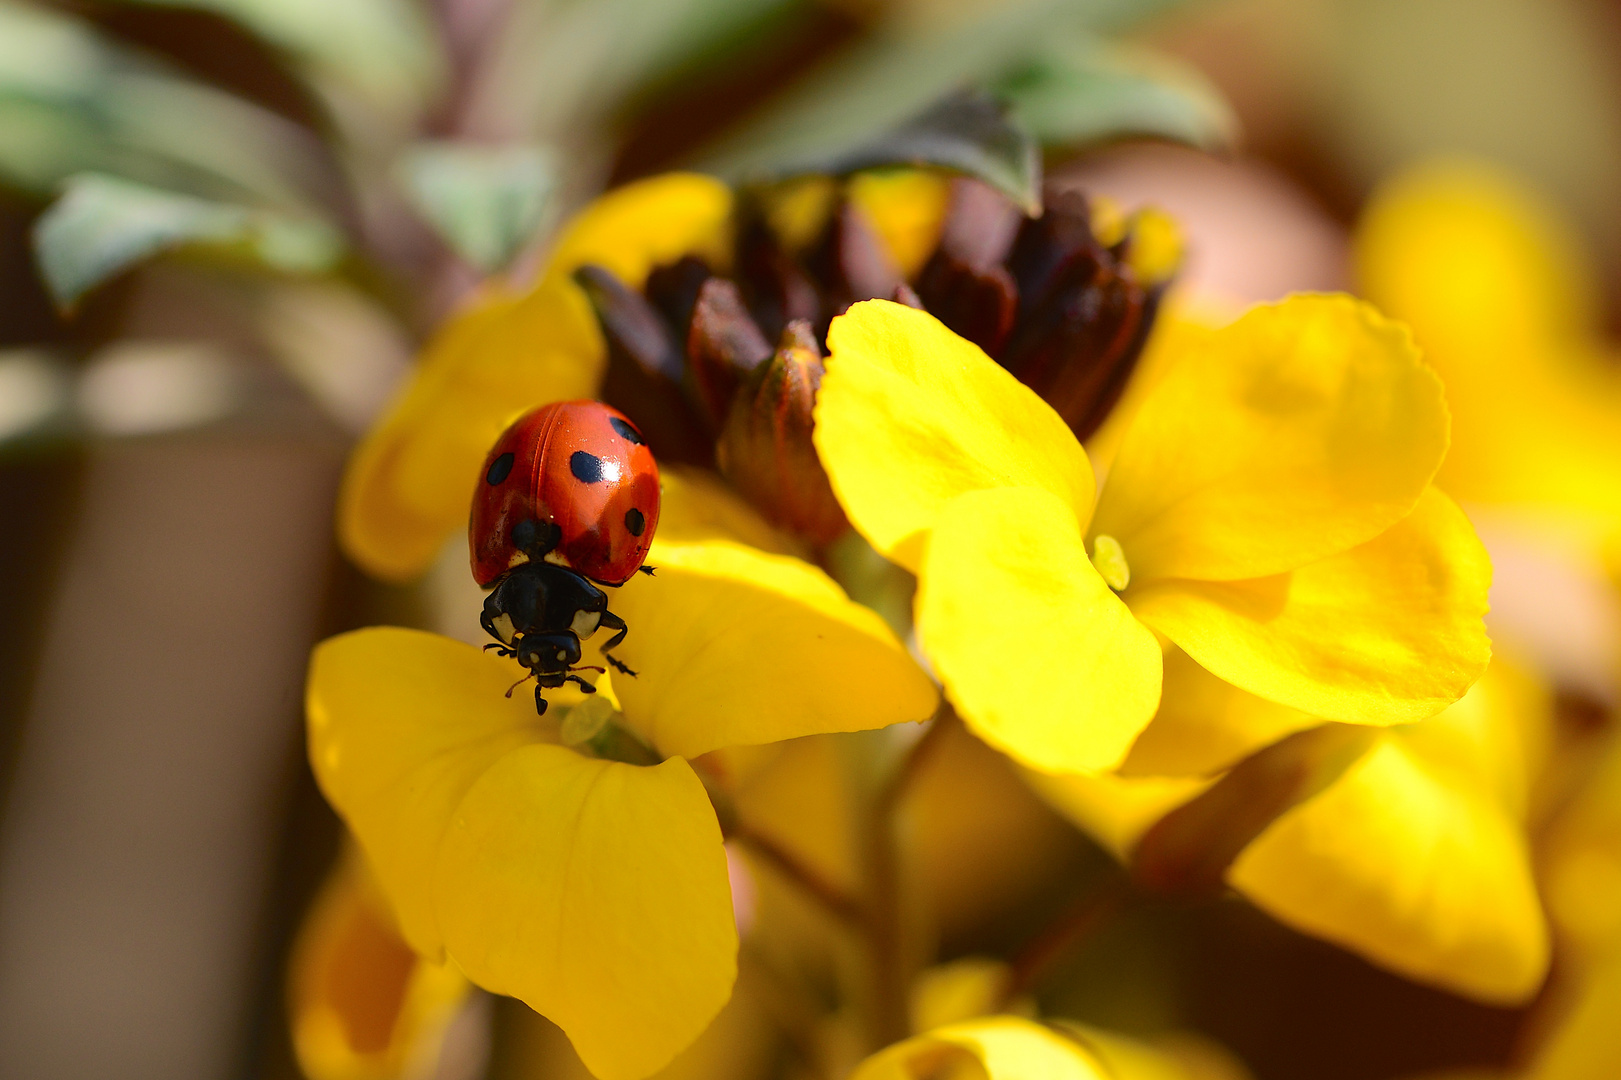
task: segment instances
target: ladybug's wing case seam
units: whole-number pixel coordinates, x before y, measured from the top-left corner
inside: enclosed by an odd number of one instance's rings
[[[560,408],[556,408],[551,411],[537,437],[534,460],[535,466],[531,471],[530,480],[530,502],[537,512],[544,510],[549,512],[547,517],[555,523],[556,514],[542,502],[542,491],[550,447],[555,433],[559,427],[564,410]]]

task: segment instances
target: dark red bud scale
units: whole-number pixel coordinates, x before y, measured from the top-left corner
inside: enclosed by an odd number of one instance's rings
[[[731,407],[716,450],[720,469],[730,482],[773,522],[820,544],[826,544],[848,529],[848,522],[835,497],[812,442],[813,406],[825,368],[810,323],[799,321],[789,324],[774,355],[746,378]]]

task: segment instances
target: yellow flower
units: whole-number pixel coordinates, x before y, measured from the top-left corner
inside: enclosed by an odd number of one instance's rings
[[[1458,704],[1423,722],[1380,730],[1345,728],[1295,713],[1221,683],[1184,658],[1167,664],[1167,705],[1138,742],[1119,776],[1029,777],[1050,802],[1134,867],[1136,877],[1165,885],[1206,875],[1225,883],[1289,926],[1331,941],[1409,977],[1493,1003],[1521,1003],[1536,991],[1548,969],[1549,937],[1533,877],[1525,823],[1530,786],[1547,751],[1552,701],[1544,687],[1498,660]]]
[[[727,539],[656,544],[649,560],[659,571],[620,588],[613,603],[634,629],[617,652],[640,674],[616,681],[618,713],[603,694],[559,717],[538,717],[526,695],[504,696],[517,671],[511,664],[463,643],[410,629],[374,628],[341,635],[316,648],[307,691],[311,759],[323,790],[356,835],[414,950],[433,960],[449,959],[477,985],[520,998],[564,1028],[587,1067],[604,1080],[636,1080],[657,1071],[704,1029],[731,993],[737,946],[720,825],[689,759],[716,749],[925,719],[936,706],[936,690],[877,615],[851,602],[823,573],[792,557],[768,554]],[[643,744],[656,764],[638,765],[586,755],[610,720]]]
[[[305,916],[293,949],[288,988],[292,1040],[300,1068],[307,1080],[386,1080],[432,1069],[444,1040],[445,1029],[471,990],[466,980],[452,968],[422,960],[400,938],[382,898],[355,854],[347,852]]]
[[[595,396],[605,360],[605,344],[588,301],[570,275],[587,262],[604,267],[632,288],[639,288],[653,267],[693,252],[721,261],[733,199],[730,190],[716,179],[678,172],[627,185],[597,199],[564,229],[536,286],[522,293],[496,282],[436,332],[406,385],[351,457],[338,502],[338,530],[345,552],[367,572],[386,580],[410,580],[426,569],[449,536],[466,527],[471,481],[494,438],[521,412],[545,402]]]
[[[1484,668],[1490,651],[1482,624],[1490,567],[1463,514],[1429,484],[1447,446],[1447,416],[1439,385],[1401,328],[1345,296],[1300,296],[1253,310],[1231,326],[1188,339],[1192,347],[1172,358],[1138,407],[1099,492],[1085,451],[1054,411],[976,348],[924,313],[881,301],[858,304],[833,323],[814,436],[828,476],[853,525],[882,553],[920,576],[916,613],[921,645],[960,713],[976,734],[1029,766],[1048,771],[1095,771],[1119,764],[1160,703],[1162,634],[1211,672],[1264,698],[1330,719],[1363,724],[1402,723],[1432,715],[1461,696]]]
[[[1381,309],[1410,325],[1427,358],[1444,380],[1453,414],[1452,448],[1437,481],[1460,501],[1559,511],[1614,535],[1621,526],[1621,383],[1614,366],[1614,348],[1602,340],[1597,277],[1575,238],[1556,214],[1510,178],[1484,165],[1442,161],[1417,168],[1386,183],[1374,197],[1358,229],[1355,251],[1360,290]]]
[[[1215,1053],[1192,1051],[1178,1053],[1070,1021],[1058,1020],[1042,1023],[1016,1016],[993,1016],[945,1026],[888,1047],[864,1061],[850,1077],[854,1080],[1032,1080],[1242,1080],[1244,1071]]]

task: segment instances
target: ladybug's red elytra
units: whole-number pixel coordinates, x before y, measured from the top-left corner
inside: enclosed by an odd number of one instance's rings
[[[617,631],[602,650],[614,669],[633,676],[634,672],[608,653],[626,637],[626,623],[607,609],[607,596],[597,585],[618,587],[638,571],[653,573],[643,562],[659,519],[660,497],[657,463],[637,428],[618,411],[597,401],[581,400],[542,405],[519,418],[496,441],[486,457],[473,498],[469,529],[472,572],[479,585],[490,590],[480,622],[499,644],[486,647],[517,658],[536,680],[536,710],[546,712],[543,690],[574,682],[589,694],[595,688],[575,673],[599,668],[578,666],[582,642],[602,627]]]

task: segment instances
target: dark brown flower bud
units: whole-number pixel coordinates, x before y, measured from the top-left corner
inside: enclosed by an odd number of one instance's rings
[[[873,225],[858,207],[847,200],[838,205],[820,242],[807,258],[809,268],[823,289],[827,306],[820,316],[825,323],[856,301],[891,296],[903,279]]]
[[[1012,277],[1003,266],[993,265],[977,268],[950,255],[942,245],[925,266],[918,279],[917,293],[926,309],[954,332],[978,345],[993,357],[999,354],[1012,330],[1018,306],[1018,296]]]
[[[650,272],[643,291],[646,297],[663,316],[679,337],[688,326],[699,293],[704,283],[711,278],[712,272],[704,260],[687,254],[675,262],[656,266]]]
[[[1046,214],[1024,225],[1009,256],[1008,269],[1018,288],[1018,316],[1010,336],[996,357],[1006,368],[1050,403],[1082,440],[1100,428],[1126,387],[1153,325],[1161,295],[1180,261],[1179,240],[1168,219],[1148,211],[1124,220],[1105,203],[1095,208],[1076,192],[1051,193]],[[930,294],[919,289],[927,304]]]
[[[735,284],[723,278],[711,277],[701,285],[692,308],[686,343],[688,390],[714,431],[720,431],[742,378],[772,355],[772,347],[749,313]]]
[[[849,528],[812,443],[813,404],[825,368],[809,322],[790,322],[774,355],[747,375],[732,403],[716,451],[720,471],[767,519],[818,544],[826,544]]]
[[[787,323],[797,319],[815,320],[820,317],[822,304],[815,285],[810,278],[783,249],[776,236],[762,216],[744,216],[738,228],[735,272],[746,303],[757,324],[769,340],[781,334]]]
[[[607,365],[601,388],[602,399],[625,413],[636,424],[659,459],[707,465],[712,458],[711,441],[682,390],[684,358],[668,325],[648,300],[619,281],[610,271],[595,265],[582,266],[573,276],[591,302],[607,345]]]

